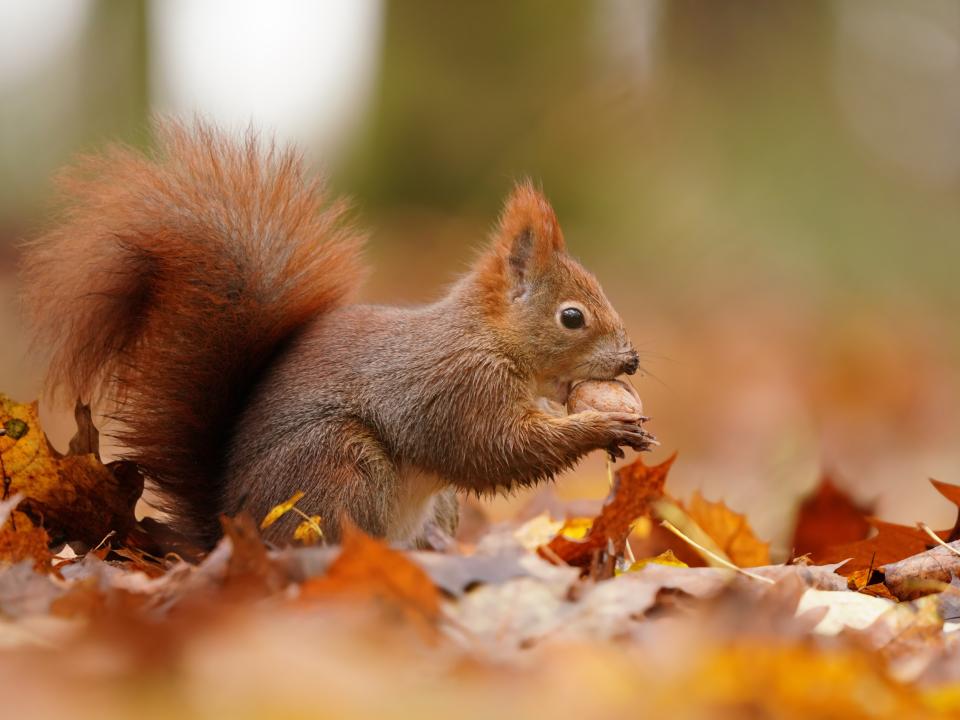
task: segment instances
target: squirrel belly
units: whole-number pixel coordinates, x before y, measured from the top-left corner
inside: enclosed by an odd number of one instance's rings
[[[297,154],[260,141],[253,133],[238,142],[210,127],[159,124],[157,148],[149,155],[121,146],[81,160],[60,178],[64,212],[57,223],[27,247],[23,266],[26,300],[39,340],[52,350],[48,387],[65,391],[69,399],[99,400],[120,423],[113,434],[158,492],[178,529],[201,545],[212,546],[219,536],[219,514],[249,511],[258,519],[299,490],[306,493],[299,507],[322,518],[327,538],[336,540],[344,517],[370,534],[419,545],[433,525],[450,534],[456,526],[456,491],[488,493],[550,479],[592,450],[650,447],[638,414],[592,410],[567,415],[545,412],[538,396],[546,389],[562,398],[573,382],[635,372],[638,357],[597,280],[568,254],[553,208],[528,181],[514,187],[485,251],[441,299],[427,306],[404,308],[352,304],[365,273],[359,256],[364,237],[346,220],[344,201],[330,199],[322,183],[307,176]],[[283,520],[268,530],[278,542],[292,536]]]

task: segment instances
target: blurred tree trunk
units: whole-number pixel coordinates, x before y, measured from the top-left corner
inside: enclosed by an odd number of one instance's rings
[[[0,196],[0,250],[34,221],[50,192],[50,176],[79,150],[91,150],[106,141],[119,140],[140,144],[147,141],[148,88],[146,0],[102,0],[94,5],[86,24],[73,43],[53,53],[48,62],[35,68],[14,86],[0,89],[0,180],[5,190]]]
[[[369,120],[345,169],[349,189],[374,206],[382,202],[454,206],[478,194],[491,204],[503,191],[515,166],[536,174],[537,137],[547,114],[565,106],[587,77],[594,5],[576,0],[496,0],[477,3],[451,3],[446,0],[414,0],[387,4],[380,78]]]

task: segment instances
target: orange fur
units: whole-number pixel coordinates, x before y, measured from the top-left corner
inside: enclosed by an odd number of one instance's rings
[[[516,239],[526,233],[531,234],[531,257],[527,260],[529,272],[541,272],[548,268],[556,254],[565,252],[565,242],[555,212],[547,199],[533,185],[528,178],[517,183],[511,194],[506,201],[493,234],[492,249],[479,259],[478,276],[480,285],[483,290],[480,301],[486,315],[492,319],[501,318],[506,309],[504,298],[512,281],[509,269]]]

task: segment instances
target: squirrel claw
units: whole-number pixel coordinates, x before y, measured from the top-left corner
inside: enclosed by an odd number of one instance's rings
[[[616,460],[625,458],[625,453],[618,445],[613,445],[607,448],[608,456],[611,462],[615,462]]]

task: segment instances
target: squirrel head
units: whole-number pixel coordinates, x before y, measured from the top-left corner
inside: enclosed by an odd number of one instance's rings
[[[604,380],[636,372],[639,360],[620,319],[594,276],[567,253],[563,237],[553,209],[543,195],[526,180],[518,184],[505,204],[490,247],[481,261],[478,275],[484,295],[483,309],[499,338],[529,373],[538,393],[564,403],[572,382],[588,379]]]

